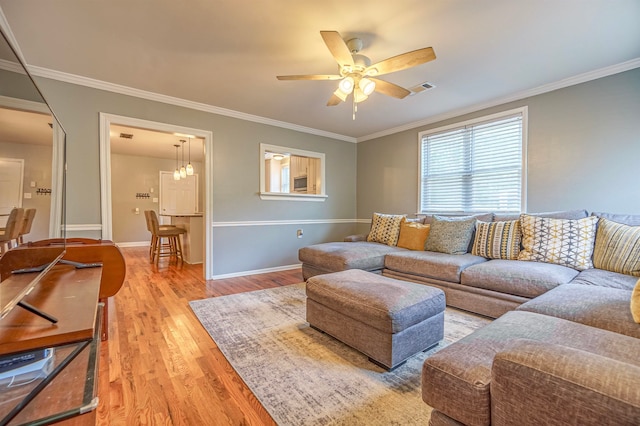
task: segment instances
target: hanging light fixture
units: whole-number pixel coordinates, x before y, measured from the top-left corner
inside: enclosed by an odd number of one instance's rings
[[[176,169],[174,170],[173,177],[176,181],[180,180],[180,171],[178,167],[178,149],[180,145],[176,144],[174,146],[176,149]]]
[[[186,140],[180,140],[180,141],[182,144],[182,165],[179,172],[180,174],[180,178],[182,179],[186,179],[187,175],[186,166],[185,168],[184,161],[184,142],[185,144]]]
[[[188,159],[188,163],[186,167],[186,173],[189,177],[190,176],[194,174],[194,169],[191,163],[190,158],[190,149],[191,137],[189,137],[189,146],[188,155],[189,155]]]

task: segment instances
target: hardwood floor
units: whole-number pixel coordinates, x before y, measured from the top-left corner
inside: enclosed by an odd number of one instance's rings
[[[99,404],[97,415],[99,425],[271,425],[276,424],[235,372],[191,311],[188,301],[297,283],[302,281],[301,270],[296,270],[205,282],[202,276],[202,266],[176,263],[163,257],[158,266],[149,264],[147,248],[123,248],[127,268],[126,280],[118,294],[109,301],[109,340],[102,344],[100,357]]]

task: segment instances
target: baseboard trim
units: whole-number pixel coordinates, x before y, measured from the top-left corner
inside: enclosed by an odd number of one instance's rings
[[[245,276],[250,275],[254,275],[275,272],[285,271],[299,269],[301,268],[301,264],[296,264],[292,265],[287,265],[275,267],[256,270],[245,271],[233,273],[217,275],[214,275],[211,279],[215,280]]]
[[[100,224],[66,224],[63,228],[67,231],[75,232],[82,231],[101,231],[102,229],[102,225]]]
[[[149,247],[151,242],[147,241],[140,241],[138,242],[119,242],[115,243],[115,245],[121,248],[136,247]]]

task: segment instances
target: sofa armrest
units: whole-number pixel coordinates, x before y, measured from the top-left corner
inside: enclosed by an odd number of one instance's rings
[[[344,238],[344,241],[347,242],[354,242],[367,241],[368,234],[358,234],[354,235],[350,235]]]
[[[517,340],[505,350],[497,354],[493,361],[491,385],[491,425],[571,424],[588,425],[637,425],[640,421],[640,366],[620,361],[569,347],[529,340]]]

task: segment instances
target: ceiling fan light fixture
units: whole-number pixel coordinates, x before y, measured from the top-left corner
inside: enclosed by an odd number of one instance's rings
[[[339,87],[334,93],[334,95],[338,97],[342,102],[345,102],[347,98],[348,94],[343,93],[340,89]]]
[[[346,95],[350,94],[353,91],[354,87],[354,80],[352,77],[348,76],[343,79],[339,84],[339,90]]]
[[[177,144],[173,145],[176,149],[176,169],[174,170],[173,177],[176,181],[180,180],[180,171],[178,167],[178,148],[181,146]]]
[[[191,136],[189,136],[189,154],[188,163],[186,167],[186,173],[189,177],[190,176],[194,175],[194,169],[190,161],[190,150]]]
[[[357,88],[358,89],[354,90],[354,101],[357,103],[359,103],[367,99],[368,97],[368,95],[364,93],[361,89]]]
[[[359,83],[359,87],[363,94],[367,96],[371,94],[375,89],[376,85],[374,81],[367,78],[362,78]]]

